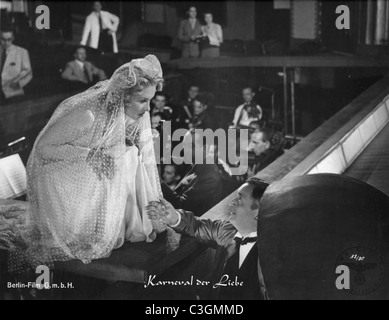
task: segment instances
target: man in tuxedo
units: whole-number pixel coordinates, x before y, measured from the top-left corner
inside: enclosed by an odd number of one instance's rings
[[[107,79],[106,75],[104,71],[96,67],[90,62],[86,61],[87,56],[86,51],[84,47],[81,46],[76,48],[74,55],[75,59],[67,64],[64,70],[60,76],[65,80],[76,82],[86,85],[90,85],[96,83],[95,78],[99,81]]]
[[[202,94],[193,99],[193,116],[190,123],[189,124],[189,129],[211,129],[213,130],[215,126],[213,119],[208,110],[209,100],[204,94]]]
[[[88,15],[86,19],[83,31],[81,43],[82,46],[86,46],[87,44],[92,48],[99,50],[102,54],[109,53],[118,53],[118,47],[117,43],[116,34],[120,20],[117,16],[107,11],[102,10],[102,5],[100,1],[95,1],[93,4],[93,12]]]
[[[173,129],[184,128],[188,128],[188,124],[189,124],[193,116],[193,102],[199,93],[200,88],[196,85],[191,85],[188,90],[186,98],[181,101],[179,106],[174,110],[175,116],[175,121],[172,125]]]
[[[195,6],[190,7],[188,12],[189,18],[181,22],[178,33],[178,37],[182,44],[183,45],[182,50],[182,58],[198,58],[200,53],[199,48],[199,40],[202,36],[202,32],[201,25],[197,18],[197,10]]]
[[[1,31],[0,36],[1,34],[0,60],[1,64],[0,69],[0,80],[1,86],[0,99],[2,100],[24,95],[24,91],[23,89],[32,79],[32,71],[28,51],[25,49],[13,44],[14,38],[14,34],[11,28],[6,28]]]
[[[165,200],[161,203],[151,202],[147,207],[149,218],[155,220],[161,220],[178,232],[195,238],[200,242],[216,249],[216,258],[213,272],[213,297],[220,300],[261,300],[268,299],[258,256],[257,241],[257,223],[259,211],[259,203],[268,185],[259,179],[252,178],[239,188],[235,197],[230,203],[230,214],[229,221],[196,218],[192,212],[181,210],[176,210],[170,203]],[[236,286],[222,286],[229,280],[239,284]]]

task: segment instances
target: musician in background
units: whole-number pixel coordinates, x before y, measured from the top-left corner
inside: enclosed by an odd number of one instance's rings
[[[165,120],[170,121],[172,117],[173,109],[170,107],[166,105],[167,101],[167,96],[164,92],[160,91],[157,91],[155,95],[151,102],[151,108],[150,115],[152,116],[156,114],[162,113],[164,116],[163,115],[163,120]]]
[[[175,115],[175,121],[173,125],[174,130],[175,129],[180,128],[188,128],[188,124],[190,123],[193,116],[193,104],[194,100],[197,96],[198,95],[200,90],[199,86],[195,85],[191,85],[188,89],[186,97],[174,111]]]
[[[266,127],[265,126],[263,121],[261,120],[259,121],[254,121],[250,122],[248,130],[249,130],[249,140],[251,140],[252,134],[255,133],[260,132],[262,128]]]
[[[258,121],[262,119],[263,113],[262,108],[254,101],[255,93],[252,87],[248,86],[248,87],[243,88],[242,93],[244,103],[237,108],[234,115],[233,124],[230,128],[248,128],[251,122]]]
[[[209,101],[208,97],[204,94],[199,94],[193,101],[193,116],[190,123],[188,124],[189,129],[204,129],[202,130],[209,129],[214,129],[215,125],[211,115],[208,110],[207,111],[209,105]]]
[[[269,128],[261,128],[258,132],[254,132],[251,137],[248,149],[249,152],[254,154],[255,156],[252,162],[249,160],[249,169],[247,173],[248,178],[252,177],[267,167],[279,157],[284,154],[285,138],[280,132],[276,132]]]

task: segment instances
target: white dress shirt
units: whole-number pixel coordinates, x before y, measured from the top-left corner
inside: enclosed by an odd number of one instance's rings
[[[100,12],[94,12],[99,20],[100,22],[100,15],[101,17],[101,25],[103,30],[107,29],[107,28],[106,24],[105,24]]]
[[[81,45],[85,46],[87,45],[97,50],[99,41],[100,33],[100,29],[99,16],[101,16],[102,23],[103,29],[107,29],[112,32],[113,44],[113,52],[116,53],[118,52],[118,48],[116,36],[116,33],[120,22],[119,17],[109,12],[101,10],[99,14],[92,12],[86,18],[82,36]]]
[[[240,246],[239,259],[239,267],[240,269],[244,262],[251,250],[256,244],[256,242],[251,242]],[[252,232],[246,237],[245,238],[257,237],[257,232]],[[243,238],[241,234],[238,232],[235,237],[242,238]]]
[[[257,117],[250,117],[247,111],[245,110],[243,110],[246,104],[242,104],[236,109],[233,121],[233,126],[236,127],[239,125],[248,126],[252,121],[256,121],[261,120],[263,112],[261,107],[258,105],[256,105],[256,109],[257,108],[259,112],[259,116]],[[241,119],[240,117],[241,113],[242,111],[242,115]],[[240,121],[239,122],[239,118],[240,118]]]
[[[195,18],[189,18],[189,20],[192,30],[195,28],[196,22],[197,19]]]
[[[77,60],[75,60],[77,64],[82,68],[80,69],[84,69],[84,63],[83,62],[76,59]]]

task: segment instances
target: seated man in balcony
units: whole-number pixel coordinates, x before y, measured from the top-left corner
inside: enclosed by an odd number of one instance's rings
[[[28,52],[26,49],[13,45],[14,35],[12,28],[6,28],[1,31],[1,36],[0,59],[1,63],[0,70],[0,79],[1,85],[0,100],[1,100],[24,95],[24,91],[23,89],[32,79],[32,71]]]
[[[88,86],[92,85],[98,81],[107,79],[106,75],[104,71],[96,67],[90,62],[86,60],[87,58],[86,49],[80,46],[75,49],[74,55],[74,61],[68,62],[64,70],[61,75],[62,79]]]
[[[257,237],[257,226],[259,203],[268,185],[261,180],[253,178],[249,180],[238,189],[237,196],[230,202],[230,217],[228,221],[196,218],[192,212],[177,210],[165,199],[160,203],[151,201],[147,208],[150,219],[162,221],[178,232],[195,238],[200,242],[216,249],[216,262],[212,278],[213,298],[220,300],[263,300],[268,298],[258,257],[258,250],[256,245]],[[225,285],[230,280],[240,285],[232,286]]]

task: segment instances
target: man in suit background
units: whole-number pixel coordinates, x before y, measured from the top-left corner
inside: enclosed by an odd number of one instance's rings
[[[166,199],[161,202],[150,202],[147,208],[150,219],[162,221],[178,232],[195,238],[201,243],[216,249],[215,262],[212,272],[212,297],[221,300],[264,300],[268,298],[258,256],[257,241],[257,223],[259,211],[259,203],[268,185],[257,178],[252,178],[239,188],[236,197],[229,203],[230,211],[229,220],[209,220],[195,217],[192,212],[181,210],[176,210]],[[226,284],[228,280],[242,285],[232,286],[216,285],[222,283]]]
[[[1,78],[1,91],[0,95],[2,100],[18,96],[24,95],[24,91],[23,89],[32,79],[32,71],[28,51],[25,49],[13,44],[14,38],[14,34],[11,28],[6,28],[1,31],[1,41],[0,54],[1,68],[0,72]]]
[[[76,48],[74,55],[75,59],[67,64],[61,75],[64,80],[67,80],[72,82],[76,82],[83,85],[90,85],[96,82],[95,77],[99,81],[107,79],[106,75],[104,71],[96,67],[90,62],[86,61],[87,56],[85,48],[80,46]]]
[[[95,1],[93,4],[93,12],[88,15],[86,19],[83,31],[82,39],[80,44],[84,46],[88,44],[91,48],[98,49],[102,54],[107,53],[118,53],[118,48],[116,34],[120,20],[117,16],[107,11],[102,11],[102,5],[100,1]],[[88,41],[89,35],[90,36],[89,43]]]
[[[199,48],[199,43],[202,33],[201,25],[197,18],[197,10],[195,6],[190,7],[188,12],[189,18],[181,22],[178,33],[178,37],[180,41],[181,41],[183,45],[182,50],[182,57],[185,58],[198,58],[200,53]]]

